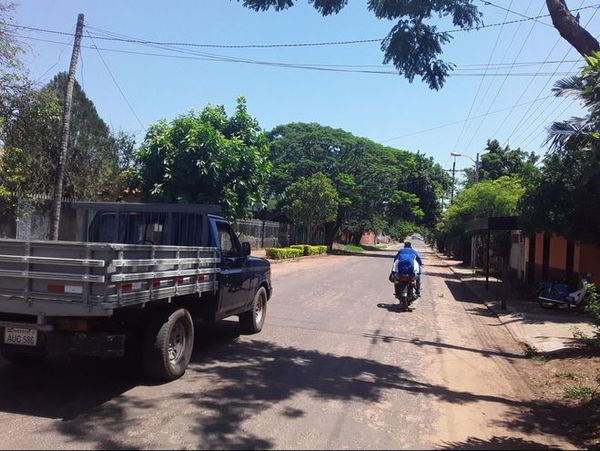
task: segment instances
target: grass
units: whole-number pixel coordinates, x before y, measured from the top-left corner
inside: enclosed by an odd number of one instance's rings
[[[542,362],[547,362],[550,358],[546,355],[540,354],[530,347],[525,345],[524,355],[528,358],[535,361]]]
[[[581,375],[573,371],[557,371],[554,375],[555,377],[560,378],[564,378],[572,380],[576,380],[580,378],[582,376]]]
[[[346,250],[355,252],[358,251],[363,251],[363,248],[360,246],[355,245],[351,244],[348,244],[344,246],[345,251]]]
[[[593,396],[595,390],[591,387],[586,385],[575,385],[573,386],[569,386],[564,388],[563,395],[564,397],[572,399],[578,399],[580,400],[587,399]]]

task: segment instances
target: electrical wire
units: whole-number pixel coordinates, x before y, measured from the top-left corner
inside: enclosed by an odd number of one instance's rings
[[[429,132],[459,124],[463,123],[463,122],[477,119],[484,116],[483,114],[478,116],[474,116],[470,118],[451,122],[443,124],[433,127],[402,135],[391,138],[381,141],[381,143],[384,143],[408,137]],[[508,107],[493,111],[489,112],[488,115],[500,113],[508,110],[512,110],[516,108],[540,101],[541,101],[554,96],[550,95],[543,99],[534,100],[513,105]]]
[[[174,55],[109,48],[82,45],[83,48],[126,54],[186,60],[225,62],[252,64],[258,65],[297,69],[313,70],[329,72],[338,72],[368,74],[398,75],[398,72],[394,70],[360,70],[331,67],[331,65],[303,64],[266,61],[235,58],[229,58],[213,56],[194,56]],[[453,72],[448,76],[465,77],[496,76],[506,76],[506,73],[465,73]],[[524,77],[539,76],[547,76],[551,72],[518,72],[509,74],[511,76],[520,76]],[[23,37],[31,40],[62,45],[72,45],[56,41],[45,39],[29,37]],[[570,75],[576,72],[564,72],[559,75]],[[178,49],[167,49],[173,51]]]
[[[93,39],[100,40],[118,41],[141,44],[152,44],[183,47],[191,47],[233,49],[266,48],[299,47],[311,47],[341,45],[346,45],[381,42],[384,38],[362,39],[320,42],[290,43],[258,44],[217,44],[203,43],[181,42],[165,42],[141,39],[133,39],[113,37],[106,37],[95,35],[90,35]],[[533,17],[528,17],[516,20],[506,21],[463,28],[453,29],[438,32],[435,34],[453,33],[475,31],[512,24],[549,17],[550,13]],[[38,27],[7,23],[4,25],[15,28],[67,36],[73,36],[73,33],[65,32]],[[579,11],[600,6],[598,4],[571,10],[573,13]],[[93,27],[87,27],[92,31]]]
[[[509,71],[504,78],[501,83],[494,97],[490,103],[486,112],[475,131],[472,135],[466,147],[468,149],[477,135],[487,117],[487,114],[491,109],[495,102],[499,96],[514,66],[510,66]],[[516,63],[523,50],[531,35],[531,34],[537,23],[538,22],[533,22],[527,34],[523,40],[523,42],[518,52],[513,60],[513,65]],[[538,14],[541,12],[545,5],[542,5]],[[531,3],[530,2],[526,11],[527,12]],[[513,40],[516,35],[516,32],[513,36]]]
[[[464,122],[462,127],[457,138],[453,148],[453,152],[455,152],[461,140],[464,133],[469,119],[472,113],[480,92],[488,70],[489,66],[486,66],[483,77],[482,76],[474,97],[468,112],[467,117],[467,121]],[[504,26],[502,26],[498,33],[488,60],[488,65],[491,63],[501,35],[504,29]],[[505,15],[505,22],[508,15],[508,11]],[[511,5],[512,3],[513,0],[511,0]]]
[[[92,41],[92,44],[97,51],[100,58],[103,64],[110,76],[113,82],[127,105],[135,118],[142,129],[146,129],[145,128],[139,117],[135,111],[135,110],[131,104],[128,100],[123,91],[119,85],[116,79],[95,43],[93,38],[89,34],[86,29],[86,32]]]
[[[554,26],[553,25],[546,22],[543,22],[534,18],[510,9],[510,4],[508,8],[498,5],[487,0],[480,0],[480,2],[486,5],[492,6],[501,10],[509,12],[518,16],[532,20],[533,20],[538,23],[545,25],[549,27],[554,28]]]
[[[506,141],[506,146],[510,141],[511,137],[522,127],[527,123],[528,123],[531,117],[534,117],[534,114],[538,111],[541,104],[538,104],[529,117],[526,116],[531,110],[533,103],[523,115],[521,119],[517,122],[517,126],[513,130],[509,136]],[[560,64],[556,69],[554,73],[549,76],[545,83],[537,94],[536,99],[541,96],[548,85],[553,79],[555,77],[556,73],[560,67]],[[593,19],[600,8],[596,8],[596,9],[585,24],[584,28],[588,26],[592,19]],[[563,62],[574,48],[569,47],[563,58]]]

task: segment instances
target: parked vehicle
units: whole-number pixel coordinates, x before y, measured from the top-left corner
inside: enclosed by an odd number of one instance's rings
[[[581,289],[571,292],[567,284],[558,282],[542,283],[538,284],[536,291],[537,300],[542,308],[550,309],[562,306],[582,308],[585,304],[586,295],[587,291],[587,287],[591,280],[591,276],[587,274],[581,277]]]
[[[409,306],[417,299],[416,292],[416,276],[413,274],[400,274],[396,272],[392,272],[389,279],[394,283],[395,289],[395,296],[398,300],[401,311],[409,311]]]
[[[243,334],[261,332],[272,292],[269,261],[250,256],[250,244],[239,242],[229,223],[219,215],[218,207],[191,205],[115,203],[75,203],[80,241],[46,241],[0,240],[0,351],[5,359],[18,364],[32,364],[52,354],[63,354],[138,359],[148,375],[157,380],[173,380],[184,374],[192,353],[196,319],[213,322],[231,316],[238,316]]]

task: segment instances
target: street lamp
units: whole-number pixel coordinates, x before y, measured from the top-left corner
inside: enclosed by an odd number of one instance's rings
[[[471,156],[457,152],[451,152],[451,156],[455,157],[466,157],[468,158],[475,163],[475,183],[479,183],[479,153],[476,154],[476,159],[473,159]],[[454,167],[453,170],[454,172]]]

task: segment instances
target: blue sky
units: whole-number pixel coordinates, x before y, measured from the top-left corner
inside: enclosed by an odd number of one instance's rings
[[[512,73],[541,73],[545,76],[504,76],[510,69],[491,65],[486,73],[503,75],[482,77],[487,63],[522,63],[581,59],[544,19],[539,23],[529,21],[456,34],[452,42],[445,46],[443,58],[457,65],[462,75],[451,76],[442,90],[434,92],[418,79],[411,84],[399,75],[312,71],[259,65],[200,60],[190,60],[100,51],[109,69],[144,127],[161,118],[170,119],[192,108],[201,109],[206,103],[223,104],[230,110],[240,94],[247,98],[249,109],[264,129],[295,121],[318,122],[403,149],[425,152],[448,169],[451,165],[450,151],[459,151],[473,156],[483,149],[489,137],[541,153],[545,127],[552,121],[582,112],[573,102],[545,98],[559,75],[583,64],[575,62],[527,65],[512,68]],[[376,19],[366,8],[366,1],[353,0],[338,16],[322,17],[304,1],[284,12],[255,12],[232,0],[182,0],[171,2],[150,0],[118,1],[20,1],[13,16],[17,24],[73,33],[78,12],[83,12],[92,36],[109,32],[148,40],[219,44],[261,44],[317,42],[369,39],[385,36],[394,23]],[[351,45],[264,49],[194,49],[201,52],[239,58],[288,63],[342,65],[381,65],[383,56],[377,42]],[[113,128],[131,131],[143,138],[143,129],[112,80],[96,49],[83,48],[77,77],[101,115]],[[60,70],[68,70],[70,47],[31,39],[49,39],[71,44],[71,37],[19,30],[28,48],[24,60],[33,78],[43,83]],[[494,0],[496,4],[530,16],[547,13],[544,0]],[[134,44],[98,40],[94,43],[101,48],[175,55],[180,53]],[[487,24],[521,18],[476,0]],[[581,21],[596,37],[600,32],[600,12],[592,17],[596,9],[581,10]],[[567,0],[571,8],[600,4],[597,0]],[[447,20],[435,20],[441,30],[453,28]],[[457,159],[457,168],[472,164],[465,157]],[[460,121],[504,109],[508,110],[465,122]],[[459,123],[429,131],[422,131],[454,122]],[[392,68],[366,67],[361,69],[387,70]],[[513,105],[535,101],[531,103],[512,109]],[[86,36],[84,46],[93,45]]]

